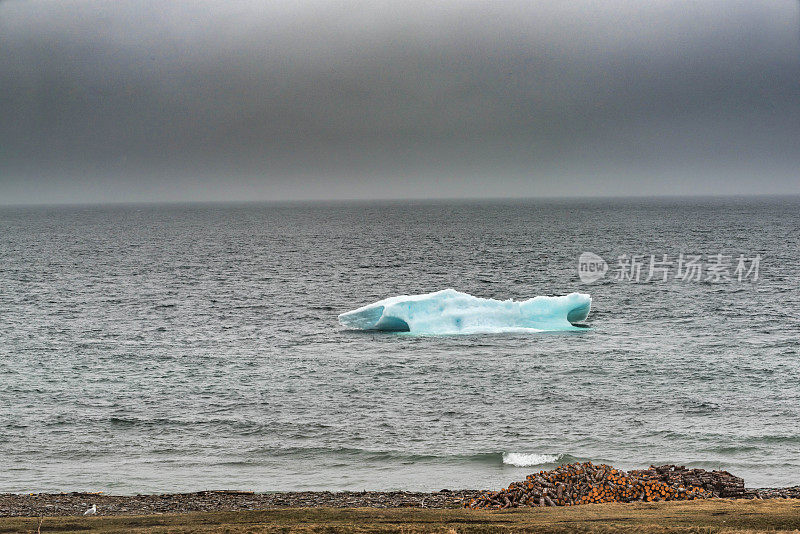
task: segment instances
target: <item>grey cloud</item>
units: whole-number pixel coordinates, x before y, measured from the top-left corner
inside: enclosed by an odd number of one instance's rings
[[[432,196],[490,195],[664,193],[688,185],[685,192],[758,192],[766,187],[777,192],[800,192],[795,168],[800,168],[800,27],[797,2],[539,2],[228,2],[50,2],[7,0],[0,8],[0,201],[157,199],[381,197],[408,196],[416,190]],[[705,175],[703,183],[692,187],[690,176]]]

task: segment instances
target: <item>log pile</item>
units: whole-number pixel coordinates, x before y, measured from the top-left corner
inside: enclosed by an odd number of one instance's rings
[[[702,469],[688,469],[683,466],[665,465],[657,467],[652,466],[647,470],[636,470],[629,472],[633,476],[643,476],[657,479],[669,484],[679,484],[685,487],[700,487],[711,492],[713,497],[732,498],[741,498],[746,496],[745,488],[743,479],[735,476],[726,471],[706,471]]]
[[[714,497],[741,497],[745,493],[743,480],[724,471],[708,471],[669,465],[625,472],[604,464],[598,465],[587,462],[563,465],[552,470],[530,475],[523,481],[513,483],[501,491],[486,491],[464,503],[466,508],[497,509],[526,506],[569,506],[594,503],[617,502],[687,500]]]

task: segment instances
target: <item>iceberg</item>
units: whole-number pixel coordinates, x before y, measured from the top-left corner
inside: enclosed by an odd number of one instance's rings
[[[521,301],[480,298],[450,288],[432,293],[390,297],[339,315],[338,319],[343,326],[353,329],[391,331],[406,331],[418,334],[466,334],[512,332],[530,332],[578,329],[573,324],[587,319],[591,305],[591,298],[588,294],[576,293],[557,297],[539,296]]]

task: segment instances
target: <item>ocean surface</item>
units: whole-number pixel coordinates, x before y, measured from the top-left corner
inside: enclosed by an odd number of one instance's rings
[[[732,471],[752,487],[800,485],[800,199],[581,200],[279,205],[275,204],[0,208],[0,492],[102,491],[122,494],[213,489],[292,490],[496,488],[562,461],[589,460],[630,468],[669,463]],[[442,336],[350,331],[338,325],[337,314],[389,296],[447,289],[504,300],[582,292],[592,295],[593,306],[585,327],[575,331]],[[578,273],[578,257],[588,250],[609,262],[606,277],[583,284]],[[675,278],[679,254],[701,254],[702,280]],[[674,262],[667,281],[646,281],[651,257]],[[714,280],[708,265],[716,254],[729,256],[728,280]],[[644,258],[640,280],[619,268],[619,256]],[[735,273],[739,256],[759,259],[757,281],[750,261],[747,273]]]

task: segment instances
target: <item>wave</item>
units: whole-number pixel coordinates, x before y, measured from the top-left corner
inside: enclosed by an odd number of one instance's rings
[[[343,447],[283,447],[279,449],[269,447],[265,448],[260,447],[248,452],[278,456],[318,457],[323,456],[356,458],[360,461],[380,462],[384,461],[406,463],[424,462],[469,463],[477,463],[491,465],[503,465],[503,453],[469,453],[459,454],[414,452],[398,450],[377,450]]]
[[[580,458],[567,454],[543,454],[519,452],[477,452],[473,453],[419,452],[396,450],[376,450],[342,447],[284,447],[280,449],[268,448],[259,448],[247,452],[251,454],[256,453],[260,456],[267,455],[275,457],[282,456],[313,458],[326,457],[348,457],[348,462],[356,459],[361,462],[381,463],[385,462],[407,464],[417,463],[452,464],[480,464],[500,467],[504,465],[516,467],[527,467],[543,465],[553,465],[587,461],[589,458]]]
[[[566,454],[546,454],[534,453],[512,452],[504,452],[502,455],[502,464],[511,465],[517,467],[525,467],[550,465],[572,463],[586,460]]]
[[[557,462],[559,455],[551,455],[531,453],[515,453],[503,453],[502,460],[504,464],[520,467],[524,467],[548,464]]]

